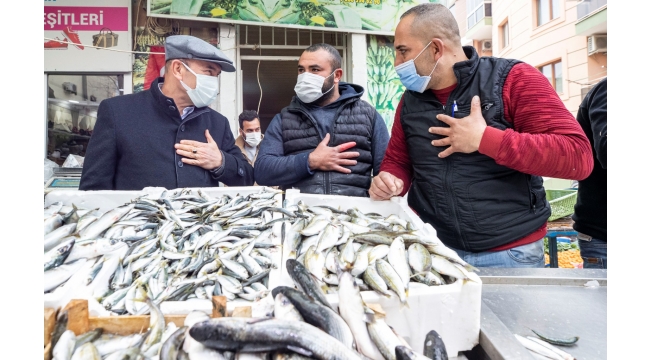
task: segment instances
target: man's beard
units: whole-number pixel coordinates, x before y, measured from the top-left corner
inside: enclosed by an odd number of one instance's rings
[[[326,94],[325,94],[320,98],[314,102],[315,105],[320,106],[321,106],[329,101],[334,95],[334,88],[333,90],[334,82],[334,75],[326,80],[325,80],[322,90],[321,88],[321,92],[325,93],[326,91],[331,90]]]

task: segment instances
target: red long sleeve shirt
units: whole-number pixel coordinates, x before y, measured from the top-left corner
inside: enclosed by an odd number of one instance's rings
[[[591,173],[593,166],[590,143],[580,126],[573,116],[566,108],[549,82],[537,69],[525,63],[519,63],[512,68],[505,81],[502,95],[505,119],[513,125],[513,129],[500,130],[488,126],[483,135],[478,151],[492,158],[499,164],[527,174],[576,180],[583,180]],[[380,169],[401,179],[404,183],[404,190],[400,196],[404,195],[410,187],[413,171],[404,134],[400,120],[403,99],[396,110],[391,137]],[[491,250],[500,251],[531,243],[545,237],[547,223],[528,236]],[[432,90],[437,99],[444,104],[456,85],[440,90]]]

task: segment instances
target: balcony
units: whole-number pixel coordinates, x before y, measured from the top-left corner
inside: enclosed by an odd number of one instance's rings
[[[607,0],[585,0],[577,6],[577,16],[578,20],[576,22],[576,35],[589,36],[596,34],[607,34]]]
[[[491,39],[492,35],[492,24],[491,1],[468,0],[467,3],[468,14],[467,21],[467,32],[465,35],[465,39],[480,40],[484,40]]]

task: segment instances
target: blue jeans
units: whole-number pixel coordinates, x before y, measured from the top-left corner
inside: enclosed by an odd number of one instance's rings
[[[602,269],[607,269],[607,242],[603,240],[593,238],[589,241],[582,240],[578,239],[579,243],[580,253],[583,260],[583,268]]]
[[[476,267],[516,268],[544,268],[545,263],[543,238],[535,242],[510,249],[509,250],[499,251],[470,252],[462,250],[454,249],[463,260]]]

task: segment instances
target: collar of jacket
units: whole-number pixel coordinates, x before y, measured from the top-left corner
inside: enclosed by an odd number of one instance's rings
[[[164,77],[159,77],[151,83],[150,89],[151,93],[156,101],[159,105],[161,109],[171,117],[176,120],[180,122],[184,122],[193,118],[205,112],[210,108],[206,107],[196,107],[194,111],[190,114],[183,120],[181,117],[178,109],[173,98],[168,97],[164,95],[160,89],[159,84],[164,81]]]
[[[248,161],[252,166],[255,161],[259,152],[260,147],[259,143],[256,148],[255,155],[252,162],[245,153],[245,148],[246,144],[244,139],[240,134],[235,140],[235,144],[238,148],[239,147],[247,161]],[[264,139],[264,135],[262,133],[261,137],[262,141]]]

